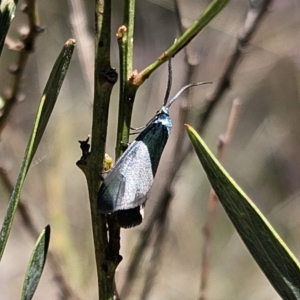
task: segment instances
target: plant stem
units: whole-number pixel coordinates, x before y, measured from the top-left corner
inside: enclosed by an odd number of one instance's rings
[[[176,41],[171,47],[161,54],[161,55],[157,60],[147,67],[136,76],[133,81],[133,84],[139,86],[161,65],[168,60],[173,57],[181,50],[187,45],[188,45],[193,38],[198,35],[201,30],[204,29],[207,24],[227,5],[230,0],[214,0],[199,17]]]
[[[18,60],[16,64],[13,68],[10,68],[11,73],[14,75],[12,80],[11,89],[9,95],[5,99],[5,103],[2,109],[3,112],[0,118],[0,132],[2,131],[5,125],[9,115],[14,106],[18,100],[18,96],[22,82],[23,76],[30,54],[33,53],[37,36],[44,30],[40,23],[37,5],[36,0],[26,0],[24,8],[23,6],[23,11],[27,16],[29,31],[26,36],[21,38],[21,44],[16,46],[9,42],[9,47],[19,51],[19,55]],[[7,38],[7,43],[9,41]]]
[[[95,41],[95,85],[93,114],[92,137],[92,143],[91,152],[84,172],[87,178],[89,193],[91,212],[95,253],[98,279],[99,299],[113,299],[114,283],[114,276],[115,270],[120,260],[118,255],[112,256],[109,250],[106,221],[105,215],[102,215],[97,208],[97,194],[101,178],[101,168],[104,157],[106,139],[108,122],[108,113],[110,97],[113,86],[117,80],[117,74],[115,70],[111,68],[110,61],[110,44],[111,22],[111,0],[96,0],[95,5],[95,28],[96,32]]]
[[[119,111],[118,128],[116,146],[116,158],[118,158],[123,152],[125,148],[124,145],[128,144],[129,140],[130,126],[132,114],[133,105],[136,92],[136,88],[131,89],[131,80],[133,64],[133,42],[134,22],[134,18],[135,0],[126,0],[125,2],[123,24],[119,29],[117,34],[119,47],[120,69],[120,84],[119,107]]]
[[[225,93],[231,86],[232,78],[234,74],[242,56],[252,37],[259,27],[269,8],[273,0],[253,1],[249,0],[249,7],[242,32],[239,36],[236,44],[234,53],[231,55],[226,67],[219,80],[212,95],[206,99],[206,105],[204,109],[200,119],[198,128],[198,132],[202,133],[205,129],[207,124],[215,109],[221,100]]]
[[[84,1],[80,0],[68,0],[68,4],[70,8],[70,20],[73,37],[74,35],[77,40],[77,51],[78,59],[80,66],[82,70],[82,73],[87,90],[87,98],[91,99],[93,92],[93,83],[94,83],[92,70],[94,62],[93,54],[94,48],[94,34],[90,33],[88,22],[88,15],[86,10]]]

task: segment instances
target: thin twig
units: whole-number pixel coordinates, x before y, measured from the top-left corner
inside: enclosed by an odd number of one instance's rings
[[[163,218],[166,214],[168,210],[170,202],[167,202],[172,199],[172,195],[167,194],[163,202],[165,206],[162,206],[160,202],[152,213],[150,218],[154,223],[148,221],[145,226],[142,230],[138,241],[133,253],[130,258],[129,266],[127,269],[126,276],[124,281],[125,283],[121,290],[120,297],[122,299],[127,299],[132,287],[132,284],[140,267],[140,263],[150,243],[151,237],[152,239],[153,230],[156,224],[164,224]],[[159,238],[159,240],[163,240],[164,235],[165,231],[160,229],[157,225],[157,230],[162,234]],[[153,264],[156,265],[158,261],[152,261]],[[159,259],[160,253],[158,253],[157,259]],[[150,290],[148,285],[148,295]],[[155,276],[155,272],[151,273]],[[160,243],[158,247],[161,247]],[[155,257],[152,255],[153,259]]]
[[[135,6],[135,0],[126,0],[124,3],[123,25],[118,29],[117,38],[119,47],[120,69],[120,80],[119,103],[118,125],[115,155],[116,159],[120,157],[124,150],[124,144],[128,144],[129,140],[130,128],[134,98],[135,98],[135,92],[131,95],[128,90],[129,77],[132,72],[133,62],[133,38],[134,28]],[[120,227],[115,213],[108,216],[107,215],[109,235],[109,245],[110,253],[115,256],[119,256],[120,244]],[[115,296],[119,298],[117,291],[115,284]]]
[[[110,98],[113,87],[117,80],[118,76],[115,70],[111,67],[110,58],[111,28],[111,0],[95,0],[95,52],[94,89],[93,121],[92,128],[92,138],[91,151],[84,163],[79,166],[86,176],[89,194],[95,255],[98,281],[99,299],[112,299],[114,294],[114,279],[115,271],[122,258],[118,253],[110,253],[111,248],[116,249],[118,247],[110,247],[107,234],[107,225],[105,215],[101,214],[97,207],[97,196],[101,180],[101,176],[99,166],[103,165],[108,123],[108,114]],[[77,164],[82,163],[81,159]]]
[[[190,43],[205,27],[224,7],[228,4],[230,0],[213,0],[207,7],[203,13],[199,17],[176,41],[171,47],[161,54],[159,58],[154,62],[143,70],[137,76],[133,78],[133,84],[137,86],[141,85],[151,74],[154,71],[161,65],[168,60],[173,57]]]
[[[212,95],[206,99],[206,105],[201,116],[199,120],[199,124],[198,128],[200,132],[204,131],[209,119],[217,106],[220,102],[226,91],[231,87],[231,83],[233,75],[240,60],[245,50],[254,34],[257,30],[267,12],[272,0],[264,0],[260,1],[250,0],[249,3],[249,8],[244,25],[242,32],[237,39],[235,50],[233,54],[229,60],[225,69]]]
[[[91,71],[93,68],[93,58],[94,40],[90,33],[88,29],[87,17],[85,8],[83,0],[68,0],[70,8],[70,19],[74,36],[77,42],[77,51],[79,59],[79,62],[81,66],[86,87],[89,95],[92,95],[94,78],[93,79],[93,74]]]
[[[211,189],[208,202],[207,217],[206,222],[203,228],[204,241],[203,242],[202,256],[201,279],[200,283],[199,300],[206,300],[206,291],[209,273],[210,249],[212,237],[213,228],[215,221],[216,210],[217,210],[218,199],[213,189]],[[223,160],[225,150],[229,143],[230,143],[231,137],[236,125],[238,114],[239,116],[240,103],[238,99],[235,99],[233,102],[230,115],[228,121],[227,128],[224,134],[220,135],[218,148],[217,157],[220,162]]]
[[[143,286],[143,290],[140,299],[147,299],[150,294],[155,281],[156,276],[159,268],[162,256],[164,239],[167,233],[168,226],[167,218],[164,218],[167,212],[162,211],[158,217],[156,226],[157,230],[157,234],[154,239],[153,247],[151,249],[152,253],[151,256],[150,263]],[[169,210],[169,206],[170,202],[163,208],[167,211]],[[165,195],[167,199],[172,199],[170,194]]]
[[[123,25],[118,30],[117,37],[119,48],[120,70],[120,80],[119,103],[119,108],[118,125],[116,145],[116,158],[120,157],[125,149],[124,146],[128,144],[129,140],[131,119],[132,115],[133,105],[136,93],[136,89],[130,89],[133,64],[133,42],[134,28],[135,6],[135,0],[126,0],[124,3],[124,8]]]
[[[55,284],[57,285],[60,292],[60,299],[80,299],[80,298],[69,285],[68,282],[63,273],[60,262],[54,252],[49,249],[47,257],[47,265],[48,263],[52,273],[55,280]],[[29,234],[31,238],[35,241],[39,235],[39,231],[35,225],[31,216],[27,209],[26,205],[24,205],[24,199],[20,199],[18,207],[18,212],[21,218],[23,224],[22,228],[24,228]],[[6,168],[0,164],[0,176],[8,193],[11,194],[13,191],[13,184],[11,180],[8,175]]]
[[[4,105],[2,108],[2,113],[0,117],[0,132],[2,132],[9,115],[14,106],[18,100],[23,76],[30,54],[33,53],[37,36],[41,33],[44,29],[40,24],[37,5],[36,0],[26,0],[22,11],[26,14],[28,22],[29,32],[24,36],[20,33],[21,37],[21,41],[17,43],[17,47],[15,47],[16,44],[12,44],[8,38],[6,41],[10,47],[14,49],[19,51],[19,55],[18,60],[15,66],[11,67],[10,70],[13,75],[11,86],[9,93],[4,99]]]

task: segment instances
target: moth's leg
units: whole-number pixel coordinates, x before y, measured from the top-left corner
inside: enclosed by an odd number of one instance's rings
[[[130,145],[130,143],[122,142],[121,140],[122,152],[123,152],[127,150],[127,149]]]
[[[135,132],[130,133],[130,135],[139,134],[142,130],[146,128],[146,126],[141,126],[143,127],[133,128],[135,127],[130,127],[130,130],[135,131],[137,132]]]
[[[106,152],[105,154],[103,164],[103,168],[104,172],[106,172],[112,169],[113,165],[113,160]]]

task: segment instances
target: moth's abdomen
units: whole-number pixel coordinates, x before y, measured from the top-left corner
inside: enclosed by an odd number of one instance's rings
[[[120,227],[125,228],[130,228],[138,225],[141,224],[142,220],[142,216],[140,213],[140,208],[139,206],[137,207],[132,209],[122,210],[117,211],[117,219],[120,226]]]

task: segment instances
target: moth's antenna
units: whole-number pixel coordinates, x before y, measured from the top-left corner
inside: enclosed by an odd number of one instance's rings
[[[212,84],[212,82],[208,82],[204,81],[205,82],[201,82],[189,84],[180,89],[174,97],[170,100],[169,104],[166,105],[167,108],[169,108],[176,99],[186,90],[194,86],[197,86],[207,84]]]
[[[163,104],[164,106],[166,105],[169,98],[170,93],[172,85],[172,70],[171,59],[169,59],[168,64],[168,79],[167,88]]]

